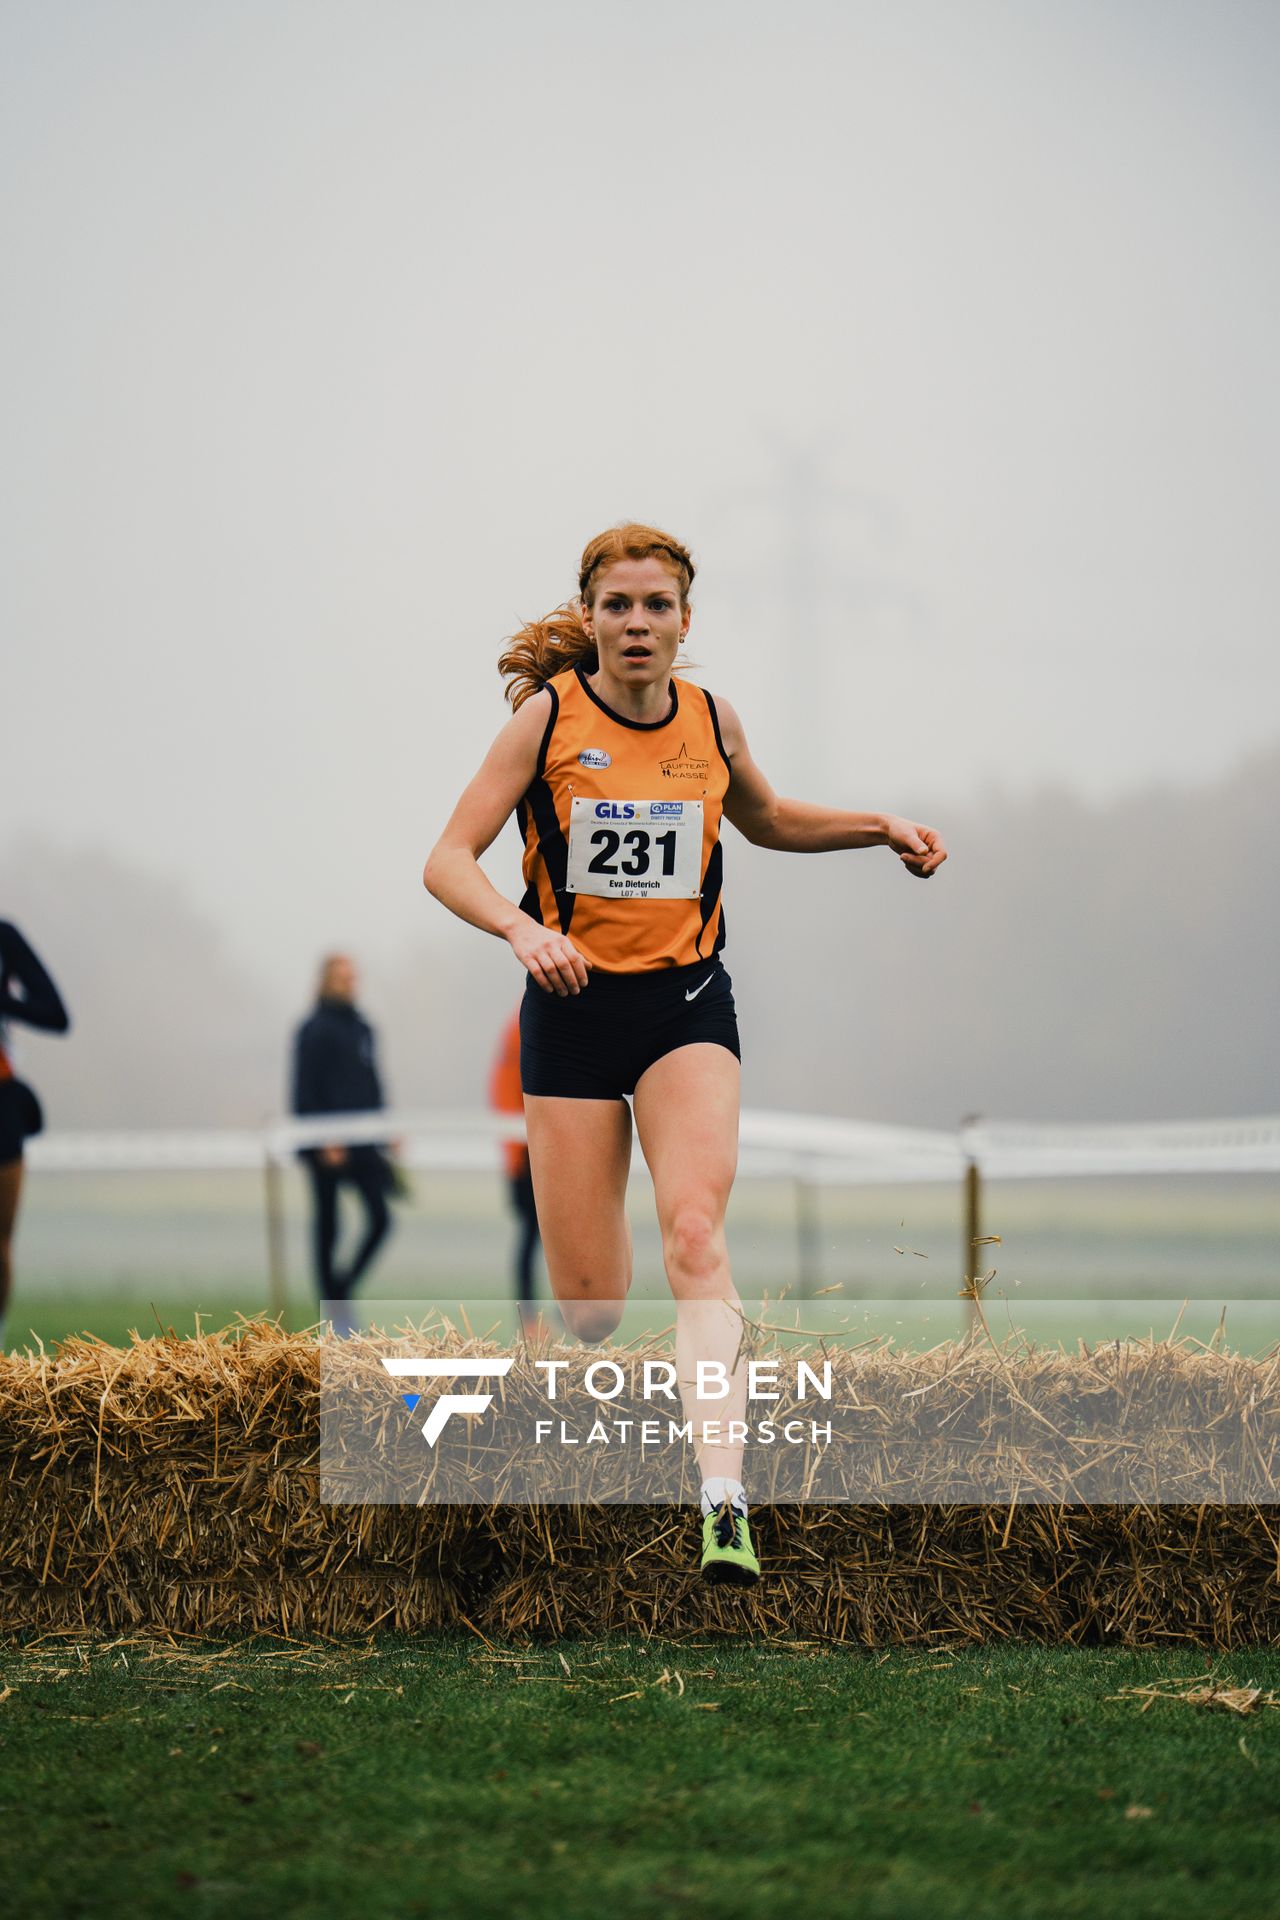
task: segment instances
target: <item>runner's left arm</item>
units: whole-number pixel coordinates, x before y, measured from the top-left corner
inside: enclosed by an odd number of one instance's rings
[[[779,796],[751,755],[739,717],[728,701],[715,697],[725,751],[731,765],[731,778],[723,809],[726,815],[751,843],[783,852],[820,852],[886,845],[900,858],[907,870],[917,877],[930,878],[948,857],[940,833],[923,823],[889,813],[853,812]]]
[[[12,923],[0,920],[0,1019],[15,1020],[45,1031],[65,1033],[71,1025],[68,1012],[56,985],[26,940]],[[22,991],[15,994],[11,988],[15,981]]]

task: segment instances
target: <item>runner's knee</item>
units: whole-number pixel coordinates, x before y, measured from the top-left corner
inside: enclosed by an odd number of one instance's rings
[[[623,1303],[621,1299],[595,1299],[560,1300],[559,1305],[568,1330],[583,1344],[595,1345],[607,1340],[616,1330],[622,1318]]]
[[[697,1288],[713,1280],[723,1264],[723,1237],[719,1224],[706,1206],[692,1204],[679,1207],[674,1213],[664,1236],[664,1251],[669,1275],[672,1280]]]

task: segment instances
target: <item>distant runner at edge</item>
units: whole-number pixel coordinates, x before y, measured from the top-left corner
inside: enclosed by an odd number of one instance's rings
[[[514,636],[498,659],[514,712],[459,801],[424,870],[425,887],[462,920],[506,940],[528,976],[521,1012],[521,1066],[531,1166],[550,1284],[570,1331],[588,1344],[604,1341],[617,1329],[633,1273],[625,1206],[633,1117],[654,1185],[667,1276],[677,1307],[677,1370],[686,1418],[693,1423],[701,1481],[702,1573],[710,1581],[747,1585],[760,1578],[742,1477],[744,1446],[704,1443],[746,1417],[746,1370],[738,1361],[743,1315],[729,1265],[723,1224],[737,1160],[740,1048],[731,981],[719,957],[724,944],[719,830],[722,814],[753,844],[791,853],[888,847],[911,876],[930,879],[948,856],[935,829],[895,814],[848,812],[778,796],[752,758],[735,708],[672,671],[690,626],[694,563],[684,544],[653,527],[628,522],[595,537],[582,555],[577,597]],[[524,842],[524,896],[518,905],[500,896],[477,863],[514,809]],[[731,1381],[728,1399],[698,1397],[698,1361],[719,1361]]]

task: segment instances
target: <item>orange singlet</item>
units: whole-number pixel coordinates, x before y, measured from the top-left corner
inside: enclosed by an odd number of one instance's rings
[[[714,701],[708,693],[686,680],[672,680],[673,711],[659,722],[636,722],[615,713],[592,691],[580,666],[548,681],[552,705],[533,780],[517,807],[517,819],[525,843],[523,912],[568,935],[585,958],[603,972],[643,973],[699,963],[720,952],[726,938],[721,900],[722,855],[718,829],[732,769],[722,743]]]

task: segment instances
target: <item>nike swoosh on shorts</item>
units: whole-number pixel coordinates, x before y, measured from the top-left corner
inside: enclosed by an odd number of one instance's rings
[[[710,984],[714,976],[709,976],[696,988],[686,992],[685,996],[686,1002],[691,1001],[697,997],[704,989],[706,985]]]

